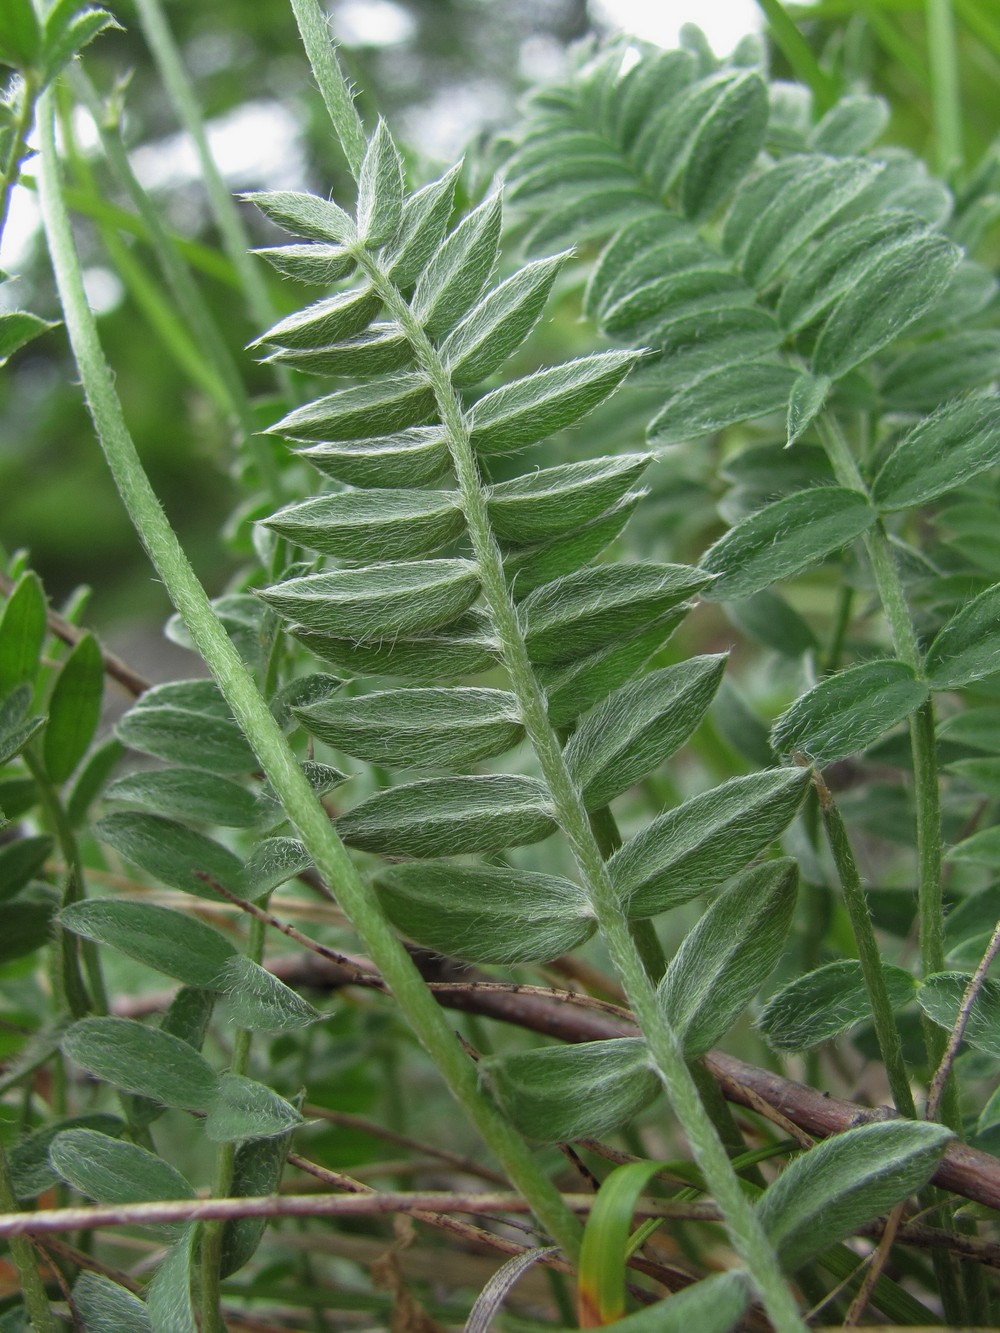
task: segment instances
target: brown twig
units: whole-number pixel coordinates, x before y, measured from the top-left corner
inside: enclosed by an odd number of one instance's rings
[[[1000,949],[1000,921],[998,921],[984,954],[965,989],[954,1024],[939,1065],[931,1082],[926,1110],[926,1120],[935,1120],[950,1072],[965,1033],[976,1000],[985,980],[987,971]]]
[[[881,1274],[887,1262],[903,1217],[905,1200],[894,1207],[888,1218],[881,1238],[877,1247],[870,1257],[862,1284],[849,1309],[843,1323],[844,1327],[857,1327],[868,1304]]]

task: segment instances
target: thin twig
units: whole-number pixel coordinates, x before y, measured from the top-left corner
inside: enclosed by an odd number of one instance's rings
[[[940,1062],[931,1082],[926,1111],[926,1120],[935,1120],[950,1072],[965,1033],[976,1000],[985,980],[987,971],[1000,949],[1000,921],[998,921],[985,952],[965,989],[955,1022]]]
[[[887,1262],[903,1216],[905,1205],[904,1201],[896,1205],[889,1215],[880,1242],[871,1256],[862,1284],[844,1319],[844,1327],[856,1327],[869,1303],[876,1284]]]

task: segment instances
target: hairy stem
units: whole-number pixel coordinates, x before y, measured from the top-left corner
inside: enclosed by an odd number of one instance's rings
[[[571,1259],[579,1248],[579,1226],[521,1139],[481,1089],[475,1068],[462,1049],[412,961],[387,922],[371,890],[361,878],[246,667],[218,619],[150,485],[130,435],[83,288],[80,266],[61,192],[50,102],[46,93],[40,118],[42,214],[67,326],[88,403],[107,462],[130,517],[158,573],[290,820],[297,828],[321,876],[336,889],[338,898],[421,1042],[517,1188],[522,1191],[540,1221]]]

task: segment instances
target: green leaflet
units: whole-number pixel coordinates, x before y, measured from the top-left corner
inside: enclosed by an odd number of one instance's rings
[[[779,1050],[800,1051],[820,1044],[872,1018],[871,1005],[859,962],[851,958],[827,964],[787,984],[771,997],[761,1014],[758,1025],[770,1045]],[[900,967],[882,965],[887,991],[894,1008],[901,1008],[912,1001],[918,985],[911,975]]]
[[[374,882],[381,904],[392,924],[416,943],[443,954],[482,963],[507,965],[548,960],[576,948],[594,933],[596,924],[583,890],[570,881],[549,875],[497,867],[433,861],[388,867],[377,873]]]
[[[441,425],[414,428],[386,436],[319,444],[296,451],[320,471],[352,486],[377,487],[421,486],[438,479],[448,466],[450,458],[446,433]]]
[[[349,290],[319,301],[281,320],[250,346],[260,346],[294,348],[312,348],[325,346],[358,335],[375,319],[381,308],[380,299],[369,287]]]
[[[148,810],[181,820],[230,827],[251,827],[257,822],[260,812],[255,794],[231,780],[193,768],[173,767],[164,769],[142,770],[129,774],[111,783],[103,793],[106,800],[138,805]]]
[[[495,1097],[520,1131],[532,1139],[548,1142],[569,1142],[582,1137],[599,1137],[624,1125],[655,1098],[660,1089],[660,1079],[651,1067],[644,1042],[631,1037],[565,1046],[551,1047],[482,1060],[480,1066]]]
[[[23,837],[18,837],[0,846],[0,902],[10,899],[22,889],[40,871],[55,845],[54,839],[46,834]]]
[[[454,383],[461,386],[477,384],[494,372],[523,342],[541,315],[556,276],[570,254],[565,253],[526,265],[483,298],[450,334],[441,346],[440,352]]]
[[[792,606],[773,590],[767,589],[726,606],[727,616],[748,635],[785,656],[794,658],[819,651],[819,642],[808,623]]]
[[[726,661],[725,656],[702,657],[646,674],[638,681],[624,685],[609,696],[584,719],[564,750],[567,765],[588,809],[598,809],[647,776],[690,736],[702,719],[721,680]]]
[[[658,987],[660,1001],[690,1060],[704,1053],[727,1032],[762,985],[782,954],[796,901],[798,870],[795,861],[783,858],[751,869],[720,895],[683,942]]]
[[[311,858],[300,841],[286,837],[271,837],[258,844],[242,869],[239,881],[234,887],[241,896],[253,900],[264,897],[280,885],[312,865]]]
[[[955,689],[992,674],[1000,667],[1000,585],[994,585],[975,598],[954,615],[936,635],[925,657],[924,672],[932,690]]]
[[[691,218],[702,218],[713,212],[752,165],[764,143],[769,111],[767,87],[757,71],[748,71],[738,76],[724,89],[698,127],[687,155],[681,187],[681,203],[684,214]]]
[[[271,428],[272,432],[296,440],[337,441],[359,439],[374,434],[387,434],[427,423],[433,416],[435,403],[433,391],[427,379],[420,371],[390,375],[335,392],[293,410]]]
[[[307,373],[331,376],[356,377],[386,373],[412,366],[413,354],[408,342],[398,326],[390,322],[375,322],[368,329],[345,340],[321,346],[304,348],[280,348],[265,358],[268,363],[279,363]]]
[[[298,545],[357,564],[413,560],[432,555],[464,533],[464,518],[454,493],[438,491],[380,489],[376,491],[344,491],[287,506],[264,520],[265,525]]]
[[[855,94],[842,97],[815,125],[809,134],[809,146],[817,152],[839,155],[847,155],[865,152],[879,138],[889,122],[889,106],[883,98],[866,94]]]
[[[419,277],[412,301],[414,314],[429,335],[435,337],[448,333],[466,314],[479,298],[489,280],[498,257],[502,215],[502,198],[498,194],[492,196],[462,220],[452,233],[436,248]]]
[[[611,128],[616,140],[624,150],[630,150],[636,137],[644,125],[650,124],[655,114],[670,106],[675,97],[694,79],[696,71],[695,60],[687,50],[666,51],[653,50],[621,78],[611,109]],[[636,154],[637,159],[641,162],[641,156]]]
[[[285,191],[251,193],[244,196],[274,222],[288,232],[320,242],[350,242],[356,236],[354,222],[346,212],[330,200],[312,194]]]
[[[631,919],[649,917],[694,898],[707,889],[716,887],[740,870],[782,832],[794,816],[810,782],[806,770],[776,769],[733,779],[664,813],[624,844],[609,860],[609,873]]]
[[[404,200],[400,231],[397,239],[387,250],[384,257],[389,265],[389,275],[395,285],[404,290],[412,287],[443,240],[454,203],[455,185],[462,166],[459,162],[438,180],[429,184]]]
[[[135,1020],[107,1017],[81,1019],[68,1030],[61,1042],[64,1053],[95,1076],[121,1089],[150,1098],[166,1106],[206,1111],[216,1092],[218,1077],[205,1060],[186,1042],[166,1032],[145,1026]]]
[[[673,343],[662,331],[681,320],[700,316],[695,327],[701,327],[703,336],[713,330],[714,321],[720,312],[753,305],[754,293],[735,274],[724,268],[699,264],[691,269],[672,272],[636,286],[630,285],[625,294],[602,311],[602,327],[608,334],[626,336],[654,347],[668,347]]]
[[[35,1198],[56,1184],[59,1178],[50,1161],[48,1150],[55,1137],[65,1130],[80,1128],[96,1130],[105,1135],[116,1136],[125,1128],[124,1121],[115,1116],[101,1113],[92,1113],[86,1115],[57,1119],[17,1140],[8,1148],[11,1188],[18,1202]]]
[[[162,1158],[142,1147],[87,1128],[70,1128],[56,1135],[49,1150],[50,1161],[61,1177],[86,1197],[100,1203],[125,1203],[177,1199],[194,1199],[195,1191],[183,1175]]]
[[[541,542],[572,531],[602,514],[629,493],[651,461],[649,454],[626,455],[594,459],[540,470],[491,487],[487,499],[490,520],[496,535],[502,542],[522,545]]]
[[[964,839],[949,849],[946,854],[949,861],[963,862],[975,865],[983,865],[994,869],[1000,866],[1000,826],[994,825],[979,831]]]
[[[877,514],[860,492],[839,487],[817,487],[787,496],[750,515],[718,540],[703,557],[702,568],[716,579],[701,595],[707,600],[730,600],[748,597],[793,574],[800,573],[864,533],[876,520]]]
[[[180,1240],[167,1252],[146,1288],[146,1305],[149,1321],[155,1333],[197,1333],[198,1327],[193,1304],[192,1287],[195,1269],[195,1252],[199,1234],[198,1225],[189,1225],[184,1231]]]
[[[257,762],[214,682],[207,680],[192,680],[157,686],[145,692],[116,726],[117,737],[128,747],[158,758],[221,774],[249,773],[257,769]]]
[[[772,730],[772,743],[778,752],[803,754],[818,763],[831,763],[864,750],[887,731],[911,715],[928,697],[928,688],[907,664],[893,658],[851,667],[823,680],[793,703],[776,721]]]
[[[456,688],[415,688],[333,699],[294,711],[311,735],[366,762],[394,767],[423,766],[460,768],[481,759],[503,753],[518,742],[523,734],[516,698],[508,692],[492,689]]]
[[[890,366],[880,385],[880,392],[888,408],[903,412],[929,412],[971,390],[986,386],[995,378],[995,369],[1000,359],[1000,331],[984,329],[949,334],[904,353]]]
[[[522,601],[534,590],[576,572],[596,559],[621,533],[642,497],[642,492],[636,491],[627,494],[608,510],[571,531],[549,541],[508,551],[504,559],[504,570],[509,582],[511,594],[515,601]]]
[[[488,854],[541,840],[555,830],[544,785],[532,778],[503,774],[430,779],[377,792],[337,820],[338,832],[348,845],[382,854],[421,857],[446,856],[472,852]]]
[[[363,159],[358,182],[357,227],[359,241],[377,250],[393,239],[401,224],[404,186],[402,161],[385,122],[380,118]]]
[[[636,563],[628,565],[588,567],[535,590],[521,603],[520,612],[527,645],[534,662],[544,664],[574,661],[647,626],[651,620],[662,616],[708,583],[711,576],[686,566]]]
[[[467,413],[472,442],[477,452],[488,455],[519,450],[575,423],[595,408],[618,388],[638,359],[639,354],[629,351],[614,351],[598,354],[543,370],[498,388],[476,402]]]
[[[209,989],[221,989],[221,975],[236,954],[235,946],[217,930],[194,917],[159,905],[122,899],[92,899],[67,905],[59,915],[63,927],[83,937],[111,947],[190,986]]]
[[[44,726],[45,719],[37,716],[24,720],[33,695],[32,685],[26,683],[18,687],[4,699],[0,701],[0,765],[4,765],[21,752],[30,739]]]
[[[941,1027],[950,1030],[954,1027],[965,991],[971,979],[971,973],[943,972],[929,976],[917,991],[916,997],[924,1013]],[[993,1056],[1000,1056],[1000,982],[988,977],[983,983],[970,1012],[963,1038],[969,1045]]]
[[[277,1192],[291,1140],[290,1131],[287,1135],[245,1140],[238,1145],[235,1154],[230,1192],[231,1197],[259,1197]],[[226,1277],[242,1268],[254,1254],[267,1227],[267,1218],[232,1218],[224,1224],[220,1265],[220,1276]]]
[[[17,687],[26,682],[33,681],[46,631],[46,601],[41,583],[36,574],[29,571],[22,575],[7,599],[0,617],[0,700],[5,699]],[[24,709],[30,702],[30,693]]]
[[[295,992],[257,963],[243,955],[234,953],[225,963],[216,977],[216,986],[226,995],[230,1021],[236,1026],[250,1031],[276,1034],[294,1031],[309,1025],[321,1017],[320,1013]]]
[[[695,1328],[700,1333],[728,1333],[737,1326],[750,1301],[747,1276],[740,1270],[734,1269],[701,1280],[676,1292],[667,1298],[615,1321],[611,1327],[620,1329],[620,1333],[688,1333]]]
[[[86,1329],[95,1333],[154,1333],[145,1302],[125,1288],[98,1274],[85,1270],[79,1276],[73,1287],[73,1303],[84,1323]]]
[[[322,285],[331,285],[350,274],[356,265],[349,251],[339,244],[311,244],[293,244],[274,247],[259,247],[252,252],[267,260],[281,275],[295,280]]]
[[[259,595],[285,618],[319,633],[363,641],[401,634],[423,633],[455,622],[477,597],[480,589],[474,564],[465,560],[433,560],[379,565],[294,578],[261,591]]]
[[[864,1125],[828,1139],[795,1158],[765,1193],[757,1207],[759,1217],[787,1270],[793,1271],[867,1221],[882,1214],[928,1182],[954,1133],[941,1125],[903,1120]]]
[[[8,311],[0,315],[0,369],[4,366],[13,353],[56,325],[27,311]]]
[[[293,1105],[263,1084],[233,1073],[225,1073],[218,1079],[214,1094],[208,1105],[204,1125],[206,1136],[211,1143],[226,1143],[246,1139],[280,1137],[304,1122],[303,1118]]]
[[[58,905],[55,895],[35,898],[26,895],[10,899],[4,904],[4,929],[0,939],[0,965],[28,955],[49,944],[52,936],[52,921]]]
[[[750,360],[744,364],[711,370],[673,392],[665,405],[649,424],[647,438],[653,446],[666,446],[719,430],[736,422],[784,410],[797,379],[796,372],[784,364]]]
[[[134,812],[121,812],[108,815],[94,826],[94,835],[112,847],[124,857],[167,885],[203,898],[218,899],[218,895],[201,876],[206,874],[235,892],[243,869],[243,862],[224,846],[176,821],[153,814]]]
[[[786,431],[787,437],[786,448],[794,444],[814,420],[824,406],[831,387],[831,381],[826,377],[816,377],[805,372],[798,377],[793,386],[789,398]]]
[[[291,631],[296,638],[347,676],[364,675],[399,677],[418,682],[458,679],[487,670],[495,665],[498,656],[496,644],[485,617],[475,610],[455,620],[447,627],[437,632],[414,636],[403,635],[378,641],[362,642],[296,626]]]
[[[921,505],[950,491],[1000,462],[1000,397],[991,394],[980,397],[971,397],[947,404],[925,419],[899,441],[880,471],[872,488],[872,500],[879,509],[892,511]]]
[[[700,238],[692,225],[655,208],[631,221],[614,234],[604,247],[591,273],[584,296],[584,309],[587,314],[602,324],[605,314],[630,292],[681,269],[718,268],[718,254]]]

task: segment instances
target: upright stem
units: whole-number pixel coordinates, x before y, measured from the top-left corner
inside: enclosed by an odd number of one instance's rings
[[[330,884],[403,1012],[445,1080],[542,1224],[571,1260],[579,1250],[580,1227],[521,1139],[479,1086],[478,1075],[405,949],[392,931],[368,885],[361,878],[246,667],[218,619],[153,491],[129,434],[84,290],[61,185],[53,131],[51,99],[44,95],[39,121],[41,145],[40,194],[42,214],[67,326],[88,403],[107,462],[130,517],[158,573],[291,822],[296,826],[321,876]]]
[[[961,167],[963,158],[962,133],[962,114],[959,81],[959,66],[951,0],[926,0],[927,37],[931,77],[931,89],[938,167],[942,175],[948,176]]]

